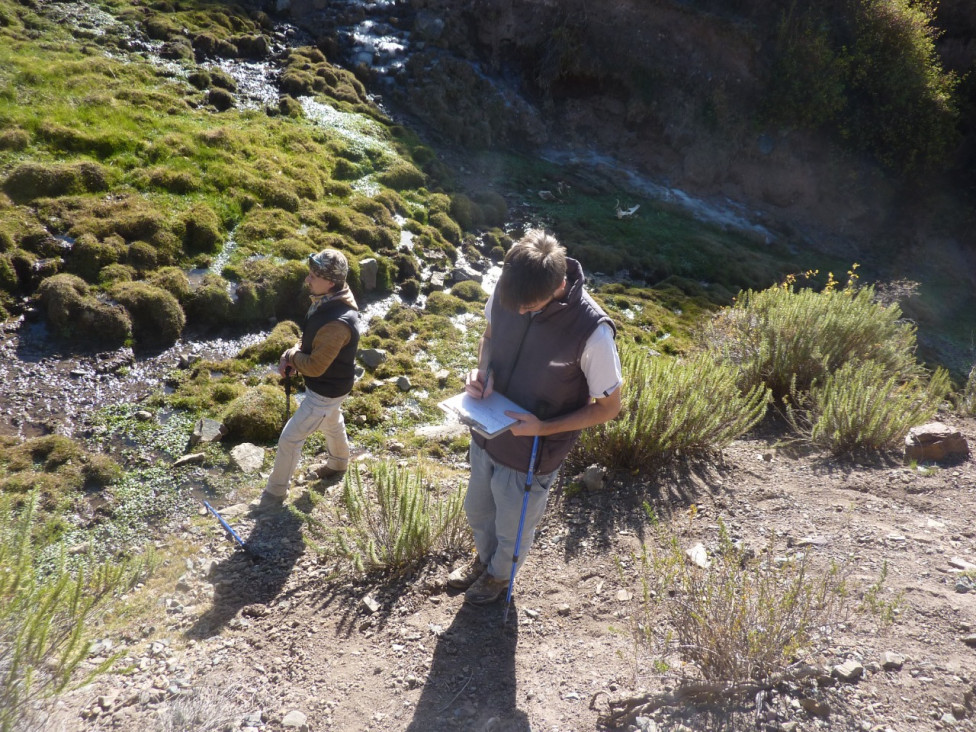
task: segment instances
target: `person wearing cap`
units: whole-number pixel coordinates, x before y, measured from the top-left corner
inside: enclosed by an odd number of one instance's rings
[[[489,440],[471,430],[470,462],[471,470],[464,506],[478,555],[449,575],[448,586],[466,590],[465,602],[488,605],[506,594],[514,565],[524,562],[545,509],[550,486],[583,429],[614,419],[621,409],[622,370],[614,340],[616,329],[609,317],[584,289],[584,275],[579,262],[566,256],[564,247],[551,235],[539,229],[527,231],[505,256],[502,273],[485,309],[487,325],[479,345],[478,365],[466,378],[466,393],[479,399],[497,391],[532,413],[505,412],[519,420],[508,430]],[[523,502],[526,508],[517,563],[514,555]],[[535,457],[533,481],[527,499],[525,493],[529,461]],[[539,436],[538,451],[533,451],[534,437]]]
[[[325,434],[329,456],[325,468],[319,471],[320,477],[331,478],[343,474],[347,468],[350,452],[341,405],[353,388],[355,363],[359,339],[359,317],[357,303],[346,282],[348,263],[343,254],[335,249],[326,249],[308,257],[309,272],[305,281],[312,303],[306,314],[301,340],[281,355],[278,370],[283,377],[299,372],[304,378],[307,393],[294,415],[289,419],[280,436],[273,468],[260,499],[254,506],[258,510],[280,507],[286,498],[292,476],[299,462],[305,441],[317,429]]]

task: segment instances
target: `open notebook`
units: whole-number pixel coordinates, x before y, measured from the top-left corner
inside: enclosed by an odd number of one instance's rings
[[[487,398],[477,399],[463,392],[442,402],[438,406],[447,413],[455,415],[461,422],[490,440],[510,427],[518,421],[505,415],[505,411],[527,413],[528,411],[497,392],[493,392]]]

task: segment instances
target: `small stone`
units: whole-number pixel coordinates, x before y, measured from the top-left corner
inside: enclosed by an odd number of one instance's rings
[[[852,682],[862,677],[864,672],[864,666],[855,660],[848,660],[832,669],[832,675],[841,680],[847,682]]]
[[[381,607],[380,603],[376,600],[370,595],[366,595],[362,600],[362,604],[367,611],[371,614],[373,614],[379,611]]]
[[[298,710],[294,710],[287,713],[282,720],[282,726],[288,728],[300,728],[305,726],[307,722],[307,715]]]
[[[703,544],[699,543],[688,549],[685,553],[689,560],[697,566],[703,569],[707,569],[710,565],[710,561],[706,550]]]
[[[893,652],[885,652],[883,656],[882,667],[886,670],[899,670],[903,667],[905,660],[904,656]]]
[[[205,453],[193,453],[184,455],[173,462],[172,467],[178,467],[190,464],[202,464],[205,460]]]
[[[598,491],[602,489],[604,485],[606,474],[606,470],[598,465],[589,465],[583,474],[582,478],[582,482],[586,489],[590,491]]]

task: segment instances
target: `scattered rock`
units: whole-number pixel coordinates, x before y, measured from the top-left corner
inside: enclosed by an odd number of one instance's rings
[[[926,461],[939,461],[944,459],[965,457],[969,455],[969,448],[966,440],[959,431],[939,422],[935,422],[911,428],[905,439],[905,460]]]
[[[205,457],[204,453],[192,453],[184,455],[173,462],[172,467],[178,467],[190,464],[201,464],[205,462]]]
[[[363,289],[367,292],[375,290],[377,286],[378,268],[378,261],[374,258],[366,258],[359,261],[360,273],[360,278]]]
[[[590,465],[584,472],[581,479],[583,484],[587,490],[594,491],[598,491],[603,488],[606,476],[606,470],[602,467],[598,465]]]
[[[864,669],[863,665],[856,661],[851,659],[833,668],[832,675],[844,682],[853,682],[863,677]]]
[[[301,728],[305,726],[307,722],[307,715],[300,711],[296,710],[292,710],[285,715],[282,720],[282,726],[286,728]]]
[[[206,443],[219,441],[227,434],[226,429],[221,422],[208,418],[204,418],[197,421],[194,426],[193,431],[189,440],[189,446],[193,446],[200,443]]]
[[[387,360],[387,352],[383,349],[376,349],[375,348],[360,350],[358,357],[367,368],[371,370],[376,368]]]
[[[265,449],[252,443],[240,443],[230,450],[230,456],[232,461],[240,471],[246,474],[257,473],[263,465],[265,457]]]
[[[903,667],[905,660],[904,656],[893,652],[885,652],[883,656],[882,667],[886,670],[899,670]]]
[[[368,613],[373,614],[379,611],[381,607],[380,603],[374,599],[371,595],[366,595],[362,600],[362,606],[366,609]]]
[[[689,560],[697,566],[703,569],[706,569],[710,567],[710,560],[703,544],[698,543],[686,550],[685,553]]]

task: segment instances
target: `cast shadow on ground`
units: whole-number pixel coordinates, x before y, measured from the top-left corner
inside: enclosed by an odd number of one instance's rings
[[[202,639],[216,635],[243,607],[253,605],[266,605],[279,596],[304,548],[300,519],[287,509],[282,509],[257,520],[249,535],[243,539],[255,557],[250,556],[240,549],[213,566],[211,577],[215,590],[211,606],[186,632],[187,638]]]
[[[454,731],[530,732],[529,716],[517,707],[516,653],[518,638],[518,607],[513,603],[503,624],[505,605],[501,602],[482,607],[463,604],[449,627],[439,635],[429,671],[407,732]]]
[[[631,474],[609,473],[601,490],[595,491],[563,480],[552,497],[543,528],[555,521],[568,531],[564,544],[567,560],[581,553],[584,539],[590,548],[605,549],[612,547],[615,536],[625,529],[643,542],[652,523],[648,510],[658,519],[665,520],[688,509],[705,495],[717,500],[730,492],[730,485],[721,462],[706,460],[685,460],[666,465],[650,473]]]

